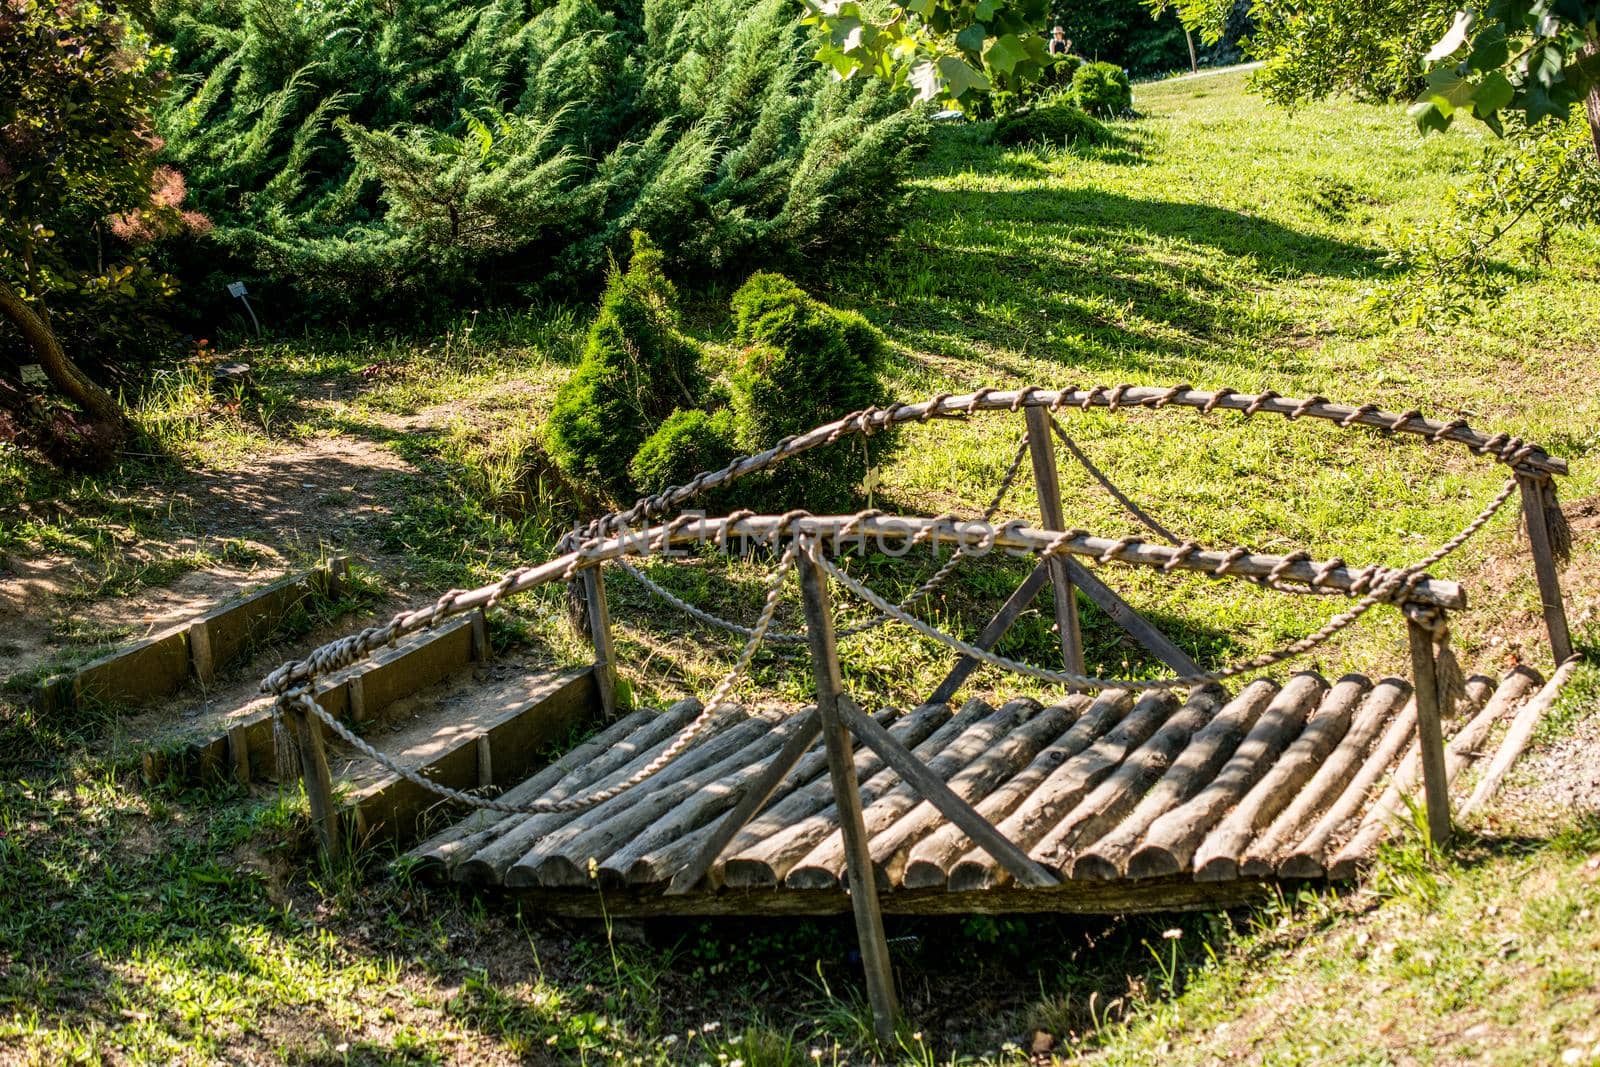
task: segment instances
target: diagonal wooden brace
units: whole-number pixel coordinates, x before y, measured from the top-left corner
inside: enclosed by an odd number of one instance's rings
[[[1012,594],[974,642],[980,648],[991,650],[1043,588],[1050,580],[1050,570],[1041,562]],[[948,703],[963,683],[979,665],[979,660],[963,657],[940,684],[929,698],[928,703]]]
[[[756,781],[752,783],[736,805],[721,821],[712,835],[688,864],[673,877],[665,895],[683,895],[694,889],[704,877],[730,842],[766,804],[783,780],[810,748],[821,733],[821,717],[817,708],[813,707],[804,713],[806,720],[801,727],[782,747]]]
[[[1006,837],[965,801],[955,794],[944,781],[898,741],[883,726],[850,705],[841,703],[839,711],[845,726],[868,747],[874,751],[906,781],[1006,869],[1021,886],[1046,887],[1059,885],[1059,880]]]
[[[1179,647],[1087,568],[1074,559],[1067,558],[1067,573],[1073,584],[1110,618],[1120,626],[1141,645],[1169,667],[1181,675],[1197,675],[1203,673],[1203,669]]]

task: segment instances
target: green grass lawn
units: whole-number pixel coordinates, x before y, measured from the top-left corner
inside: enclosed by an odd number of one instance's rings
[[[943,128],[915,184],[902,236],[860,262],[817,266],[805,282],[831,303],[861,309],[891,340],[893,393],[906,400],[986,385],[1188,384],[1376,403],[1524,435],[1574,462],[1561,488],[1578,536],[1567,593],[1580,644],[1593,649],[1600,574],[1592,456],[1600,442],[1600,241],[1570,236],[1536,269],[1510,258],[1511,295],[1435,332],[1396,326],[1367,309],[1372,293],[1404,280],[1384,256],[1392,231],[1426,224],[1484,146],[1469,130],[1420,141],[1401,109],[1338,104],[1272,111],[1227,75],[1139,89],[1140,120],[1117,124],[1119,144],[1085,153],[996,150],[977,128]],[[141,790],[112,716],[62,723],[6,708],[0,721],[0,1062],[615,1063],[867,1063],[849,922],[574,926],[389,876],[376,858],[326,870],[307,859],[308,827],[297,800]],[[1160,919],[901,920],[889,929],[911,1027],[890,1061],[1025,1061],[1037,1030],[1054,1035],[1056,1052],[1111,1062],[1545,1062],[1600,1046],[1600,830],[1594,820],[1502,818],[1443,859],[1400,848],[1353,894],[1298,893],[1256,912]],[[442,339],[323,338],[277,342],[251,352],[262,392],[218,412],[198,376],[169,376],[145,397],[140,416],[171,456],[89,483],[49,477],[4,456],[0,548],[74,558],[120,593],[133,587],[119,548],[159,541],[201,517],[165,499],[190,478],[336,437],[395,451],[423,475],[394,485],[391,513],[359,531],[400,561],[382,581],[415,600],[543,556],[576,515],[537,454],[537,426],[582,343],[587,308],[472,315]],[[1397,565],[1419,558],[1471,519],[1503,482],[1504,470],[1459,451],[1275,417],[1101,411],[1066,416],[1066,427],[1100,465],[1163,523],[1198,541]],[[1208,665],[1279,646],[1316,627],[1341,606],[1195,578],[1174,581],[1107,567],[1104,577]],[[1466,582],[1472,605],[1454,627],[1466,667],[1497,674],[1518,657],[1548,667],[1529,564],[1508,511],[1436,573]],[[997,416],[906,431],[873,504],[922,513],[982,508],[1011,455],[1021,418]],[[708,691],[736,645],[678,620],[620,577],[613,582],[623,659],[641,700]],[[885,629],[845,645],[847,681],[863,703],[910,703],[929,691],[951,662],[933,643]],[[1026,569],[988,560],[965,569],[931,610],[953,629],[973,633]],[[1405,645],[1394,612],[1384,611],[1304,663],[1326,672],[1399,670]],[[653,572],[722,611],[747,619],[756,611],[758,568],[698,565]],[[556,658],[581,657],[554,594],[510,607],[499,636],[540,643]],[[1136,530],[1080,469],[1064,467],[1068,523],[1113,536]],[[804,660],[763,654],[743,692],[800,701],[807,691]],[[1102,670],[1152,674],[1160,667],[1087,612],[1091,658]],[[1045,662],[1053,645],[1047,611],[1028,614],[1001,650]],[[727,340],[726,290],[695,293],[690,324],[709,343]],[[1585,667],[1546,743],[1594,717],[1594,669]],[[907,591],[936,564],[919,560],[861,569],[886,591]],[[1037,689],[984,670],[972,691],[997,698]],[[1029,516],[1037,507],[1025,478],[1007,511]]]

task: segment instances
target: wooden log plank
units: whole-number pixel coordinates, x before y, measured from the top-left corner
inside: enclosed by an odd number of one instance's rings
[[[887,733],[865,718],[857,714],[845,716],[850,728],[902,775],[918,794],[933,804],[946,819],[961,826],[980,848],[994,859],[1021,885],[1044,886],[1056,884],[1057,878],[1029,858],[1024,851],[1000,834],[965,801],[954,793],[945,780],[892,740]],[[864,871],[852,866],[851,878],[873,877],[870,865]]]
[[[1330,804],[1334,803],[1364,762],[1374,743],[1411,693],[1409,683],[1397,678],[1386,678],[1367,694],[1353,723],[1333,753],[1320,767],[1290,805],[1248,849],[1240,866],[1241,876],[1252,878],[1269,877],[1274,873],[1288,848],[1305,837],[1305,832]]]
[[[710,889],[717,880],[714,870],[721,856],[745,845],[752,844],[825,806],[831,793],[831,781],[827,776],[826,747],[814,745],[788,774],[771,796],[756,796],[763,786],[755,786],[725,818],[688,834],[644,859],[657,870],[641,869],[641,880],[652,881],[672,871],[669,893],[688,893],[705,881]],[[947,706],[925,706],[910,715],[900,716],[892,709],[882,709],[873,715],[904,743],[915,746],[950,716]],[[858,771],[870,750],[862,748],[854,756]],[[752,818],[770,803],[771,807],[760,818]],[[635,880],[630,868],[630,882]]]
[[[1463,818],[1480,807],[1493,796],[1503,779],[1529,742],[1535,730],[1582,660],[1573,657],[1561,665],[1546,686],[1519,710],[1499,748],[1480,779],[1472,795],[1459,812]]]
[[[1178,704],[1174,695],[1164,690],[1145,693],[1118,725],[1085,750],[1062,764],[1035,789],[1033,793],[996,827],[1000,832],[1025,850],[1031,849],[1064,815],[1071,810],[1132,751],[1145,742],[1171,715]],[[1007,881],[1004,870],[980,849],[972,849],[951,867],[946,885],[954,892],[994,887]]]
[[[948,747],[924,760],[925,771],[941,781],[949,779],[1014,729],[1036,705],[1033,701],[1019,700],[1008,703],[952,740]],[[787,889],[826,889],[838,885],[846,862],[846,843],[837,831],[826,837],[796,863],[785,877],[783,884]],[[920,796],[901,767],[894,766],[897,783],[862,808],[863,825],[868,839],[881,832],[918,803]],[[858,730],[857,737],[889,762],[887,754],[874,746]]]
[[[1067,760],[1081,752],[1118,722],[1132,704],[1130,695],[1121,691],[1100,694],[1091,701],[1087,695],[1075,695],[1062,703],[1069,714],[1078,716],[1066,731],[1036,755],[1027,766],[979,803],[977,812],[993,824],[998,824],[1013,812],[1047,777]],[[907,858],[901,882],[908,888],[942,888],[947,883],[949,866],[976,846],[957,824],[947,823],[913,846]]]
[[[729,846],[728,858],[722,866],[721,880],[734,888],[764,888],[777,886],[793,866],[821,840],[839,829],[837,807],[827,799],[810,814],[785,823],[777,823],[782,803],[756,821]],[[920,758],[931,758],[972,725],[995,711],[980,699],[971,701],[912,748]],[[885,767],[879,754],[865,748],[854,755],[863,806],[868,804],[901,781],[895,772]],[[772,830],[760,839],[744,843],[751,836],[766,828]]]
[[[1371,686],[1369,680],[1356,674],[1339,679],[1311,715],[1305,728],[1236,807],[1213,829],[1196,850],[1193,861],[1196,878],[1205,881],[1233,880],[1239,877],[1239,864],[1248,845],[1293,799],[1348,731],[1353,712]]]
[[[1229,807],[1240,800],[1302,728],[1309,713],[1328,686],[1318,675],[1307,672],[1293,676],[1268,706],[1239,747],[1210,783],[1192,798],[1152,823],[1143,844],[1128,858],[1127,876],[1137,878],[1171,875],[1187,869],[1195,850],[1205,835]]]
[[[791,765],[820,735],[820,721],[813,708],[790,714],[777,714],[764,720],[772,724],[769,730],[721,760],[673,784],[656,784],[650,795],[566,848],[566,859],[582,861],[592,858],[601,884],[616,885],[633,878],[641,882],[666,881],[671,871],[656,877],[633,869],[642,857],[677,840],[735,806],[745,789],[768,770],[767,764],[791,746]],[[573,871],[565,871],[558,862],[549,869],[578,877],[575,881],[549,884],[585,884],[584,865],[581,861]]]
[[[1073,710],[1061,704],[1042,710],[1015,729],[951,778],[948,784],[949,790],[966,804],[979,803],[1002,783],[1010,778],[1067,728],[1073,716]],[[961,825],[948,819],[934,802],[924,799],[887,828],[872,837],[869,848],[875,871],[883,887],[899,885],[910,847],[943,825]]]
[[[727,814],[714,822],[706,819],[699,829],[711,832],[702,842],[695,830],[685,830],[658,847],[645,851],[627,867],[625,877],[630,884],[650,884],[671,880],[668,892],[686,893],[698,884],[734,837],[762,807],[766,806],[785,780],[792,779],[798,763],[821,739],[821,718],[814,706],[802,712],[807,718],[805,725],[789,737],[782,748],[738,794]]]
[[[578,769],[564,778],[547,792],[548,799],[558,800],[599,791],[626,779],[665,749],[677,732],[700,712],[699,702],[691,698],[674,705],[647,726],[616,747],[621,751]],[[486,830],[474,853],[461,855],[452,872],[457,881],[499,884],[507,868],[524,854],[532,842],[574,817],[574,812],[507,816]],[[716,724],[724,727],[738,718],[730,715]]]
[[[609,755],[614,759],[623,759],[622,750],[615,748],[637,731],[649,725],[659,717],[653,710],[640,709],[612,724],[588,741],[582,743],[503,795],[500,799],[511,804],[525,803],[542,796],[569,774]],[[480,836],[507,817],[496,812],[480,810],[416,845],[401,857],[401,861],[416,865],[418,872],[427,873],[451,866],[456,858],[470,854],[484,843]]]
[[[1084,826],[1081,836],[1065,836],[1048,854],[1037,850],[1035,855],[1075,878],[1112,879],[1121,877],[1131,854],[1144,840],[1151,823],[1190,799],[1215,777],[1280,690],[1275,682],[1261,678],[1246,686],[1214,716],[1195,729],[1184,723],[1169,736],[1165,727],[1125,763],[1142,779],[1153,771],[1160,778],[1144,792],[1148,782],[1122,784],[1116,780],[1124,774],[1121,769],[1095,791],[1100,794],[1109,783],[1114,789],[1084,805],[1088,817],[1076,816],[1063,821],[1069,827]],[[1133,790],[1131,803],[1119,790]],[[1080,854],[1073,859],[1066,850],[1075,847]]]
[[[1279,877],[1322,878],[1328,876],[1327,865],[1332,860],[1333,844],[1365,808],[1375,785],[1404,755],[1415,735],[1417,709],[1415,699],[1410,699],[1394,719],[1371,756],[1345,788],[1337,801],[1308,832],[1304,840],[1289,853],[1279,865]],[[1492,683],[1481,675],[1467,681],[1465,698],[1458,704],[1458,714],[1470,716],[1482,707],[1491,694]]]
[[[1011,595],[972,643],[985,650],[991,650],[1027,608],[1050,579],[1050,568],[1041,562]],[[928,704],[948,703],[965,681],[980,664],[978,660],[964,655],[930,696]]]
[[[1347,880],[1354,877],[1359,867],[1373,856],[1382,837],[1403,820],[1404,799],[1416,790],[1422,767],[1419,750],[1414,746],[1384,792],[1368,811],[1354,835],[1343,846],[1328,865],[1327,875],[1330,880]],[[1445,752],[1444,783],[1446,789],[1473,758],[1495,724],[1524,698],[1534,684],[1525,674],[1515,673],[1506,679],[1484,706],[1451,740]]]
[[[719,770],[748,764],[750,757],[776,730],[784,716],[769,709],[745,718],[734,726],[699,741],[644,783],[598,805],[578,813],[558,827],[543,832],[506,871],[502,881],[508,885],[582,886],[589,884],[588,861],[608,854],[624,833],[638,829],[663,813],[663,803],[669,799],[674,803],[698,790]]]

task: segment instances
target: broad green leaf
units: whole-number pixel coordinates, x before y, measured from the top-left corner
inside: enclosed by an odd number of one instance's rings
[[[1009,34],[998,38],[990,45],[984,55],[985,65],[1002,73],[1009,74],[1014,70],[1018,63],[1028,59],[1027,52],[1020,39],[1016,35]]]
[[[1515,96],[1515,90],[1504,74],[1496,70],[1485,78],[1478,86],[1472,96],[1472,106],[1474,115],[1480,118],[1485,118],[1507,106]]]
[[[1408,112],[1422,134],[1434,130],[1442,133],[1447,130],[1451,122],[1451,115],[1444,113],[1432,100],[1423,100],[1411,106]]]
[[[958,99],[971,90],[984,91],[990,87],[990,81],[986,76],[964,60],[955,56],[942,56],[937,61],[938,74],[943,81],[951,98]]]
[[[976,22],[969,26],[956,36],[955,41],[956,45],[963,50],[975,54],[981,53],[988,34],[987,26],[980,22]]]
[[[1503,66],[1509,61],[1510,53],[1507,38],[1503,24],[1493,24],[1480,31],[1474,40],[1472,49],[1466,61],[1469,67],[1478,71],[1489,71]]]

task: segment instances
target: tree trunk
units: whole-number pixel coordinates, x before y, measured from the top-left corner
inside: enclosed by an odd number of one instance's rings
[[[1586,99],[1587,116],[1591,135],[1596,152],[1597,160],[1600,160],[1600,77],[1593,83]],[[1600,39],[1590,41],[1584,50],[1586,56],[1600,55]]]
[[[113,397],[81,371],[67,356],[47,322],[37,313],[5,281],[0,281],[0,314],[15,325],[37,357],[42,368],[55,387],[93,419],[124,432],[131,430],[131,424],[125,412]]]

